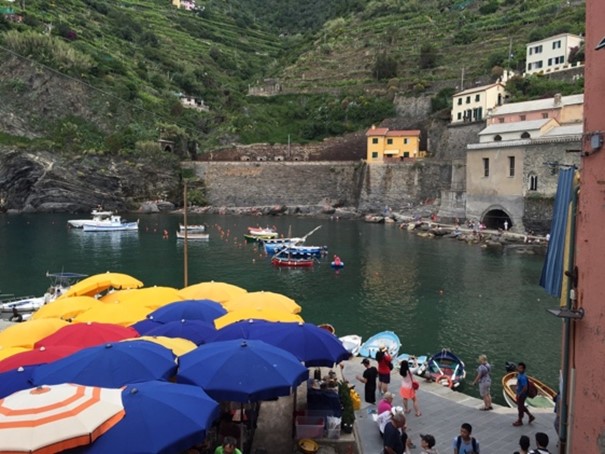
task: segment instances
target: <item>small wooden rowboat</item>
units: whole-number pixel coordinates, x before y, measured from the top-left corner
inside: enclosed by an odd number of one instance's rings
[[[556,392],[550,387],[534,377],[528,375],[528,377],[535,385],[538,391],[537,397],[525,399],[526,405],[535,408],[554,408]],[[517,408],[516,400],[517,372],[509,372],[503,376],[502,381],[503,395],[508,405],[513,408]]]
[[[286,257],[274,256],[271,261],[273,265],[277,266],[288,267],[310,267],[314,265],[315,259]]]

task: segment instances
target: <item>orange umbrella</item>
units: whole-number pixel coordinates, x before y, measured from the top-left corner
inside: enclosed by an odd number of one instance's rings
[[[271,309],[264,309],[249,308],[230,312],[214,320],[215,327],[219,329],[227,325],[243,320],[254,319],[258,319],[270,321],[295,322],[303,322],[304,320],[298,315],[281,310]]]
[[[146,318],[152,309],[141,306],[128,305],[117,303],[109,303],[107,304],[102,304],[78,315],[73,321],[77,323],[86,322],[90,322],[111,323],[123,326],[128,326]]]
[[[143,286],[142,282],[135,278],[126,274],[118,273],[112,273],[108,272],[91,276],[70,287],[60,298],[63,298],[71,296],[94,296],[110,289],[128,289],[139,288]]]
[[[101,303],[95,298],[87,296],[76,296],[72,297],[66,297],[51,302],[43,306],[32,314],[31,320],[49,318],[60,318],[66,320],[71,319],[81,313]]]
[[[50,319],[31,320],[11,326],[0,333],[0,345],[6,347],[23,347],[31,349],[37,341],[57,331],[58,329],[68,325],[68,322],[58,319]]]
[[[183,299],[209,299],[221,303],[225,302],[247,292],[245,289],[228,283],[210,281],[196,284],[186,287],[180,290],[179,293]]]
[[[223,303],[223,307],[230,312],[248,308],[263,309],[272,309],[281,310],[295,314],[301,313],[301,306],[297,304],[294,300],[290,298],[278,293],[260,291],[256,292],[245,293]]]
[[[122,304],[130,304],[155,309],[170,303],[183,300],[178,290],[170,287],[155,286],[141,289],[121,290],[109,293],[100,299],[103,303],[113,303],[118,302]]]

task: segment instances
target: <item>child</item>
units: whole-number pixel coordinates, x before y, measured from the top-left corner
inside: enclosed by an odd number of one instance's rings
[[[420,435],[421,439],[421,454],[438,454],[437,448],[434,447],[436,442],[434,436],[433,436],[429,434],[422,434]]]

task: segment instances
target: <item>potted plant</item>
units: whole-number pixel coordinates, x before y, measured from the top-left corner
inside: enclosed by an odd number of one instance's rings
[[[339,384],[339,395],[342,408],[341,426],[341,430],[346,433],[352,433],[353,429],[353,424],[355,420],[355,414],[351,397],[349,383],[345,381],[341,381]]]

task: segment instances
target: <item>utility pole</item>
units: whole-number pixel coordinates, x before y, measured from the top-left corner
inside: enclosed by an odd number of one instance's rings
[[[512,50],[512,37],[511,37],[509,42],[508,57],[508,68],[507,68],[510,72],[511,68]]]
[[[464,67],[462,67],[461,74],[461,82],[460,91],[463,91],[464,89]]]

